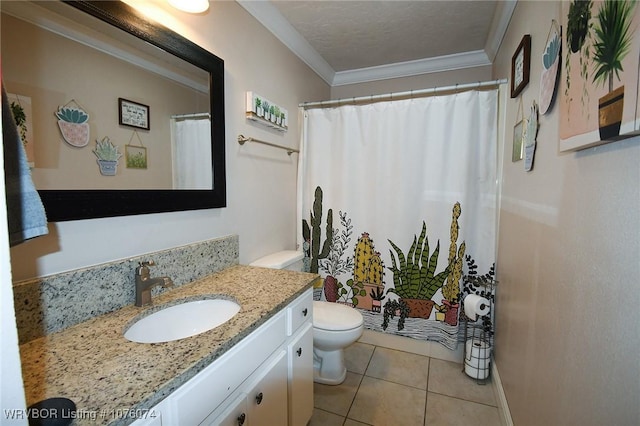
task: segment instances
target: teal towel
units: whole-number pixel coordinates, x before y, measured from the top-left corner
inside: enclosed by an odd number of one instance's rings
[[[23,144],[18,132],[17,126],[13,118],[3,83],[2,85],[2,124],[4,159],[5,183],[9,240],[11,246],[18,244],[28,239],[47,234],[48,232],[46,214],[41,200],[32,180]]]

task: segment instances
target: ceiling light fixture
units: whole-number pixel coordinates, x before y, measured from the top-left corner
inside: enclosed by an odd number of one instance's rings
[[[168,0],[169,4],[175,8],[185,12],[192,13],[201,13],[207,11],[209,7],[209,0]]]

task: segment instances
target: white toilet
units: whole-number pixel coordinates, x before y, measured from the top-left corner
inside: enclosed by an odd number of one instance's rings
[[[321,301],[313,301],[313,335],[314,357],[314,381],[318,383],[333,385],[341,384],[346,378],[346,369],[344,359],[344,349],[359,339],[364,329],[363,318],[360,312],[349,306],[341,304]],[[303,253],[295,251],[281,251],[259,259],[249,265],[254,266],[301,271],[303,263]]]

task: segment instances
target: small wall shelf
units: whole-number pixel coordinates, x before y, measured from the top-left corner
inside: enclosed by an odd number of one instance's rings
[[[276,130],[284,132],[288,130],[288,118],[289,116],[287,110],[279,106],[254,92],[247,92],[246,97],[246,118]]]

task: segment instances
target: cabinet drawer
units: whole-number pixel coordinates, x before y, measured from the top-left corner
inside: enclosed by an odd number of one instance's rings
[[[286,319],[284,313],[280,312],[255,331],[237,344],[209,366],[199,373],[191,380],[177,390],[172,397],[172,415],[177,424],[199,424],[220,404],[235,391],[240,384],[285,341],[285,327]]]
[[[291,336],[299,327],[307,321],[312,321],[313,307],[313,294],[312,289],[309,289],[290,304],[290,305],[287,309],[287,336]]]

